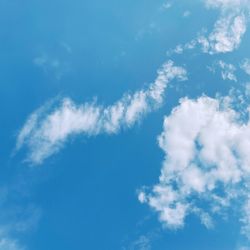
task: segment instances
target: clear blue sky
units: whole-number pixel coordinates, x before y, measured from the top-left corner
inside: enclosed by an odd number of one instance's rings
[[[250,250],[250,216],[247,212],[250,158],[247,157],[250,143],[250,125],[247,112],[250,94],[250,34],[247,28],[249,16],[250,1],[196,0],[188,1],[136,0],[91,0],[22,0],[0,0],[0,132],[0,250]],[[159,82],[164,86],[160,97],[154,95]],[[177,196],[168,202],[171,192],[175,192]],[[158,186],[169,191],[154,191]],[[166,78],[160,80],[161,71]],[[235,118],[230,116],[231,112],[236,112]],[[196,138],[190,135],[197,130]],[[187,155],[188,163],[182,163]],[[200,170],[195,172],[193,164]],[[213,168],[219,171],[212,174]],[[188,109],[189,103],[194,104]],[[164,118],[167,125],[163,126]],[[222,201],[219,205],[218,196]]]

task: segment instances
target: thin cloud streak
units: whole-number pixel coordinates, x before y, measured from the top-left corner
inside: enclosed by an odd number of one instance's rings
[[[156,80],[150,85],[148,89],[135,92],[133,95],[127,94],[114,104],[107,107],[101,107],[94,103],[87,103],[80,105],[75,104],[70,98],[64,98],[57,107],[54,108],[50,105],[46,105],[33,113],[27,120],[20,132],[17,139],[16,149],[18,150],[25,146],[28,150],[28,154],[27,161],[34,165],[42,163],[45,159],[59,151],[64,145],[69,137],[80,134],[88,136],[92,136],[104,133],[109,134],[115,134],[124,129],[132,127],[135,123],[141,120],[144,116],[160,107],[164,100],[164,94],[168,83],[175,78],[182,80],[186,80],[187,74],[185,68],[174,66],[173,61],[168,61],[159,69]]]
[[[207,33],[206,28],[201,32],[193,39],[185,44],[180,44],[175,47],[175,49],[170,50],[166,53],[169,55],[176,54],[182,54],[186,50],[191,50],[196,48],[200,48],[203,53],[207,53],[212,55],[222,53],[222,54],[231,52],[235,50],[239,47],[245,33],[246,32],[250,14],[250,0],[204,0],[205,6],[209,9],[219,9],[220,13],[218,18],[213,27],[212,31]]]

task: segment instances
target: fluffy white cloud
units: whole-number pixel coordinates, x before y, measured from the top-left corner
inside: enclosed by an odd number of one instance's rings
[[[229,97],[219,98],[215,99],[203,96],[195,100],[185,98],[181,99],[180,103],[164,121],[163,131],[158,140],[159,145],[164,152],[165,156],[158,184],[154,186],[152,191],[148,193],[145,190],[138,194],[140,202],[149,204],[154,209],[159,212],[159,217],[165,226],[171,228],[179,228],[184,226],[186,216],[192,213],[200,217],[201,221],[208,229],[214,226],[213,217],[228,209],[237,207],[241,212],[242,231],[250,237],[250,219],[249,210],[250,204],[248,195],[249,189],[250,165],[250,156],[249,152],[250,144],[250,119],[245,120],[241,119],[241,112],[233,107],[234,100]],[[239,206],[243,203],[243,207]]]
[[[167,61],[158,72],[156,80],[150,85],[148,89],[139,91],[132,95],[128,94],[123,96],[124,97],[113,105],[106,107],[99,106],[94,103],[88,103],[80,105],[76,105],[71,99],[66,98],[61,101],[60,105],[55,108],[51,105],[46,105],[31,115],[20,132],[17,139],[17,149],[27,145],[29,152],[28,161],[34,164],[38,164],[42,163],[44,159],[57,152],[64,144],[71,135],[84,134],[88,136],[96,135],[102,133],[106,133],[110,134],[117,133],[122,129],[127,128],[132,126],[144,116],[148,113],[158,108],[162,104],[164,97],[164,93],[167,86],[168,82],[175,78],[182,80],[186,79],[186,71],[181,67],[174,66],[173,61]]]

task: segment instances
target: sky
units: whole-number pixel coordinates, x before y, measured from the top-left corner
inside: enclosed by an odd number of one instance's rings
[[[215,250],[250,250],[250,46],[249,22],[250,18],[250,0],[147,0],[108,1],[92,0],[32,0],[0,0],[0,9],[0,125],[0,250]]]

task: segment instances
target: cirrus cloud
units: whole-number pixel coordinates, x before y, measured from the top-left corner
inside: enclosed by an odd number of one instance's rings
[[[136,91],[133,95],[129,94],[124,95],[121,99],[111,106],[105,107],[99,106],[94,103],[87,103],[80,105],[75,104],[70,98],[65,98],[61,100],[58,106],[54,107],[50,104],[46,105],[33,113],[27,120],[20,132],[17,139],[17,150],[26,146],[29,152],[27,159],[31,164],[41,164],[47,158],[60,150],[70,136],[81,134],[91,136],[103,133],[112,134],[117,134],[120,130],[132,127],[137,122],[147,114],[159,108],[163,104],[165,90],[169,82],[175,78],[182,80],[186,80],[186,70],[181,67],[175,66],[172,61],[168,61],[158,70],[157,79],[145,90]]]

